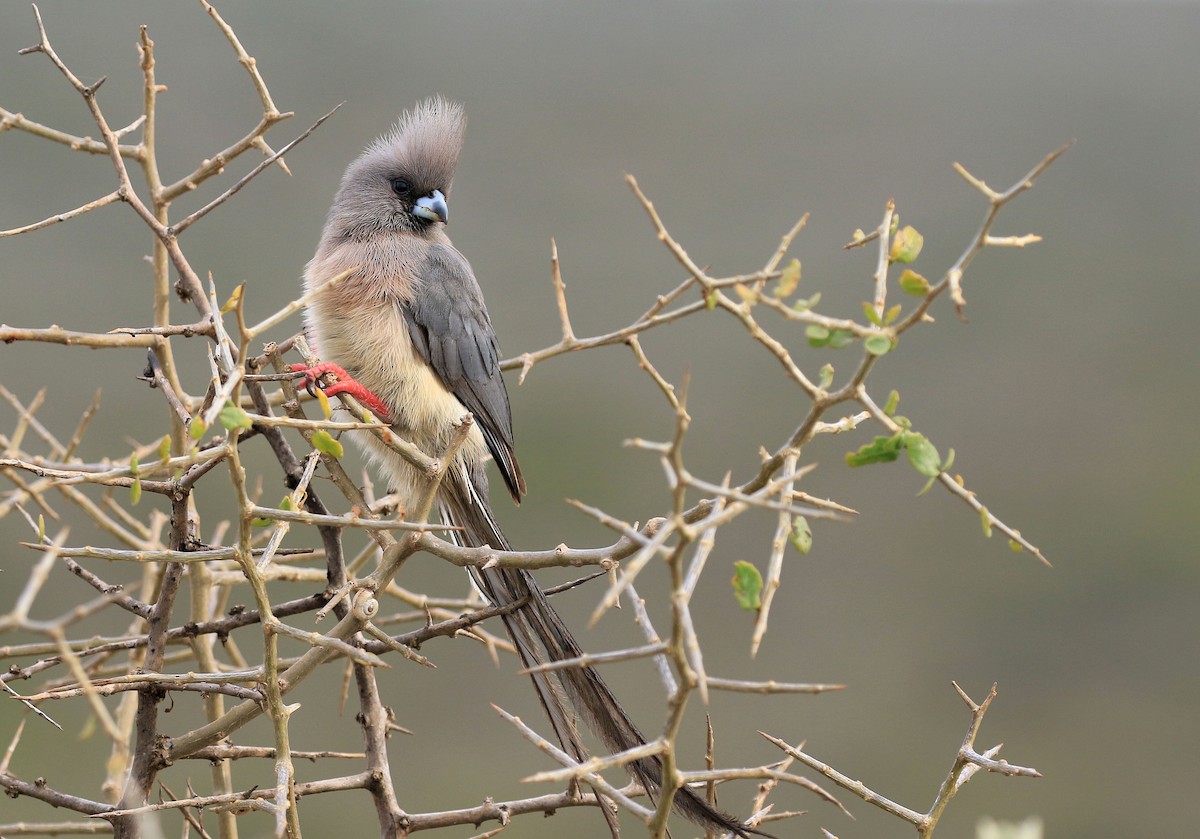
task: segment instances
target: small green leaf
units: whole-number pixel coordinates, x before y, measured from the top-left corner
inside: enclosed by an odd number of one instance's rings
[[[812,296],[806,299],[802,298],[796,300],[793,304],[792,308],[796,311],[806,311],[811,309],[817,305],[821,298],[820,292],[815,292]]]
[[[339,458],[343,456],[344,450],[340,442],[334,438],[325,429],[321,429],[313,433],[312,440],[313,446],[320,452]]]
[[[887,353],[892,347],[891,341],[886,335],[880,334],[875,334],[867,337],[864,342],[864,347],[869,354],[876,356],[880,356]]]
[[[990,514],[986,507],[981,506],[980,513],[983,535],[987,538],[991,538],[992,534],[992,523]]]
[[[819,387],[823,390],[827,390],[831,385],[834,379],[835,371],[832,364],[827,363],[820,368]]]
[[[889,255],[890,261],[908,264],[912,262],[918,257],[923,245],[923,236],[911,225],[897,230],[893,239]]]
[[[785,298],[790,296],[797,289],[801,275],[801,264],[799,260],[794,258],[782,271],[777,285],[773,291],[773,295],[777,298]]]
[[[889,325],[894,322],[899,316],[901,314],[902,308],[901,304],[896,304],[886,311],[883,320],[885,325]]]
[[[1010,539],[1008,544],[1011,550],[1015,553],[1019,553],[1023,550],[1023,546],[1018,542],[1014,539]]]
[[[847,453],[845,457],[846,462],[850,467],[855,467],[879,463],[897,461],[902,444],[900,434],[892,436],[876,436],[872,442],[861,447],[855,452]]]
[[[280,509],[291,511],[296,510],[290,495],[285,495],[282,499],[280,505]]]
[[[761,574],[753,564],[745,561],[740,560],[734,563],[734,575],[731,581],[733,587],[735,600],[742,609],[749,611],[756,611],[762,606],[761,597],[763,582]]]
[[[157,452],[160,462],[161,463],[165,463],[170,460],[171,452],[171,439],[170,435],[164,435],[163,439],[160,442]]]
[[[849,345],[855,342],[856,336],[849,330],[835,329],[831,331],[828,342],[829,347],[835,349],[839,349]]]
[[[194,441],[199,441],[204,435],[206,430],[206,426],[202,418],[198,416],[192,419],[189,429],[189,437]]]
[[[876,326],[882,326],[883,324],[881,318],[871,302],[863,301],[862,306],[865,316],[870,323]]]
[[[810,552],[813,542],[813,538],[810,527],[805,517],[798,516],[793,519],[789,537],[791,543],[801,554],[806,555]]]
[[[884,413],[889,416],[893,416],[898,407],[900,400],[900,396],[897,390],[892,390],[884,407]]]
[[[705,305],[707,310],[712,311],[716,306],[718,301],[717,292],[715,289],[705,294]]]
[[[809,324],[806,328],[805,333],[810,345],[814,347],[826,346],[829,342],[830,335],[831,333],[829,329],[818,324]]]
[[[252,421],[245,411],[231,401],[227,401],[226,404],[219,413],[219,419],[222,425],[228,430],[232,431],[237,429],[248,430],[252,428]]]
[[[915,272],[910,269],[906,269],[901,275],[899,279],[900,288],[906,293],[915,297],[924,297],[928,292],[931,286],[927,279],[920,274]]]
[[[940,457],[934,445],[922,434],[910,431],[904,434],[904,442],[909,461],[919,473],[928,477],[936,477],[942,469]]]
[[[139,475],[139,464],[136,452],[131,454],[129,467],[134,479],[131,488],[130,500],[132,505],[137,505],[140,500],[142,492],[141,481]]]
[[[270,526],[274,523],[272,520],[261,518],[253,518],[251,521],[252,526],[257,527],[265,527]]]

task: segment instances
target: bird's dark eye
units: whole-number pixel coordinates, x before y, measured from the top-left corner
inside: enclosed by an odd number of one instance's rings
[[[390,183],[393,190],[398,196],[407,196],[411,191],[411,184],[404,178],[399,177],[391,179]]]

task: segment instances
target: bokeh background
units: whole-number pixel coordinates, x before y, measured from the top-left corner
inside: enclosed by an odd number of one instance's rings
[[[979,775],[952,804],[939,833],[970,837],[979,817],[1043,817],[1048,837],[1191,836],[1196,769],[1200,566],[1196,562],[1197,391],[1195,238],[1200,228],[1200,14],[1193,3],[366,3],[221,3],[291,120],[272,134],[277,147],[340,101],[341,112],[288,157],[292,177],[273,170],[185,235],[185,252],[225,290],[248,281],[250,313],[260,318],[292,298],[344,165],[416,98],[438,92],[465,102],[471,121],[453,197],[451,233],[480,276],[503,348],[511,355],[553,344],[559,331],[549,283],[549,240],[557,239],[577,334],[598,334],[625,325],[682,277],[622,180],[632,172],[695,260],[725,274],[759,267],[801,212],[813,217],[793,249],[804,263],[803,295],[821,291],[824,312],[854,317],[869,294],[873,254],[841,251],[855,227],[874,227],[889,197],[926,238],[917,270],[937,278],[970,240],[985,206],[950,168],[958,160],[994,186],[1007,186],[1065,140],[1077,145],[1001,217],[997,232],[1045,235],[1032,249],[985,251],[966,277],[968,324],[940,300],[935,325],[913,331],[872,375],[877,395],[899,388],[903,412],[944,450],[991,510],[1043,548],[1052,570],[981,535],[977,515],[941,491],[915,497],[923,480],[904,464],[850,471],[841,458],[874,432],[819,440],[805,455],[819,466],[804,488],[862,511],[852,524],[817,524],[811,555],[790,554],[768,636],[756,660],[747,656],[752,617],[735,609],[727,582],[732,561],[765,562],[773,520],[753,515],[720,542],[697,608],[711,672],[732,677],[846,682],[848,691],[818,697],[712,698],[720,761],[729,766],[773,759],[757,728],[782,736],[914,810],[928,807],[969,720],[949,681],[981,699],[994,680],[1000,689],[979,741],[1045,773],[1040,781]],[[518,446],[532,492],[520,511],[500,503],[504,524],[517,546],[603,545],[610,534],[562,502],[572,496],[633,521],[662,512],[668,500],[658,463],[621,441],[670,436],[672,415],[626,349],[616,348],[550,360],[512,391]],[[56,49],[83,78],[109,77],[99,97],[114,125],[140,112],[137,26],[146,23],[157,46],[162,170],[176,177],[239,136],[259,115],[258,101],[225,41],[197,4],[41,2]],[[429,645],[437,672],[398,666],[383,679],[399,722],[416,733],[392,740],[401,804],[417,812],[532,794],[514,781],[546,762],[487,708],[492,700],[541,724],[531,693],[510,659],[497,670],[476,644]],[[148,236],[126,208],[113,206],[66,225],[0,242],[0,322],[98,330],[148,321]],[[712,315],[645,337],[648,354],[672,381],[691,373],[689,464],[702,477],[743,479],[794,427],[806,405],[769,358],[727,319]],[[136,380],[143,356],[18,343],[0,348],[1,381],[24,399],[49,387],[41,419],[66,438],[99,385],[105,396],[81,453],[96,458],[162,434],[161,398]],[[113,188],[109,164],[14,131],[0,135],[0,229],[74,207]],[[0,6],[0,104],[72,133],[94,134],[84,107],[44,57],[15,54],[37,38],[27,4]],[[65,733],[32,724],[11,768],[89,796],[106,750],[63,705]],[[811,812],[776,829],[779,836],[907,837],[909,828],[842,793],[857,822],[797,790],[782,790],[777,805]],[[352,714],[336,716],[337,683],[305,684],[297,748],[357,748]],[[309,835],[374,835],[374,815],[365,794],[303,801]],[[584,631],[596,588],[558,598],[585,647],[598,651],[637,637],[624,613]],[[661,720],[661,689],[644,663],[609,670],[615,689],[650,732]],[[32,561],[24,523],[0,519],[0,608],[8,609]],[[512,836],[603,835],[599,816],[586,809],[513,824]],[[405,569],[407,586],[461,593],[460,573],[423,560]],[[808,349],[799,330],[788,343],[811,371],[829,360],[846,372],[856,356]],[[64,572],[37,615],[87,596]],[[4,799],[0,822],[47,817],[42,807]],[[688,717],[691,763],[701,763],[702,708]],[[753,786],[724,787],[722,804],[744,814]],[[6,742],[22,712],[0,703],[0,739]],[[183,696],[165,723],[184,725],[196,702]],[[267,766],[238,768],[244,784],[269,782]],[[176,206],[181,214],[216,195],[211,185]],[[653,569],[642,578],[644,595],[662,591]],[[262,818],[244,821],[245,835],[267,835]],[[71,541],[100,540],[79,523]],[[232,166],[223,188],[256,160]],[[207,375],[196,351],[191,381]],[[202,786],[208,770],[185,767]]]

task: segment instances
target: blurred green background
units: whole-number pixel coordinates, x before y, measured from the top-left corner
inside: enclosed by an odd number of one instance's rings
[[[277,148],[340,101],[342,111],[288,157],[292,178],[272,170],[183,237],[192,265],[226,291],[246,280],[250,315],[259,319],[293,298],[344,165],[415,99],[437,92],[464,101],[471,121],[452,201],[452,238],[474,264],[507,355],[555,343],[559,329],[549,283],[549,240],[557,239],[577,334],[592,335],[625,325],[683,277],[622,181],[631,172],[696,261],[724,274],[758,268],[803,211],[813,218],[793,248],[804,264],[803,295],[821,291],[823,312],[855,318],[869,293],[873,254],[840,250],[855,228],[875,226],[889,197],[926,238],[917,270],[939,277],[973,235],[985,207],[950,167],[957,160],[996,187],[1008,186],[1065,140],[1077,145],[1001,217],[996,233],[1042,233],[1042,245],[983,253],[965,278],[969,323],[958,322],[946,300],[872,374],[875,394],[900,389],[903,413],[943,449],[990,509],[1045,550],[1053,570],[981,536],[977,515],[942,491],[915,498],[923,480],[904,464],[850,471],[841,458],[875,431],[819,440],[805,455],[820,466],[803,487],[862,511],[852,524],[817,523],[811,555],[790,553],[766,641],[755,661],[747,658],[752,617],[736,609],[726,582],[735,559],[765,564],[774,519],[750,515],[721,540],[695,609],[713,675],[848,683],[839,695],[753,699],[715,693],[711,704],[722,765],[759,764],[776,756],[754,729],[770,730],[914,810],[927,808],[968,724],[952,678],[977,699],[1000,683],[979,743],[1045,773],[1042,781],[978,775],[951,806],[938,835],[971,836],[978,818],[1041,815],[1052,838],[1193,835],[1195,818],[1184,792],[1196,786],[1198,597],[1195,527],[1197,447],[1187,431],[1198,414],[1193,246],[1200,226],[1200,17],[1194,4],[1092,3],[225,3],[218,7],[256,58],[280,108],[298,114],[270,135]],[[511,390],[518,447],[532,492],[520,511],[500,502],[504,526],[519,547],[607,544],[610,534],[561,502],[576,497],[623,518],[644,520],[668,505],[659,464],[621,441],[670,437],[672,415],[626,348],[552,359]],[[84,80],[108,76],[99,100],[116,126],[140,113],[137,26],[146,23],[158,49],[161,167],[173,179],[243,134],[260,105],[224,39],[196,3],[40,3],[55,48]],[[487,708],[492,700],[542,726],[529,686],[510,659],[496,670],[477,644],[429,644],[437,672],[397,665],[382,677],[389,701],[413,736],[393,738],[392,760],[402,805],[416,812],[541,793],[514,781],[547,763]],[[0,242],[0,322],[96,330],[148,322],[148,236],[126,207],[110,207],[65,225]],[[689,464],[703,478],[743,480],[794,427],[807,404],[731,319],[713,315],[647,335],[646,352],[670,380],[691,373]],[[0,380],[24,399],[49,386],[42,419],[65,439],[100,384],[104,403],[82,447],[85,458],[118,453],[163,433],[162,398],[137,381],[144,355],[17,343],[0,348]],[[109,164],[14,131],[0,135],[0,229],[77,206],[114,188]],[[42,55],[16,56],[37,37],[27,4],[0,6],[0,105],[69,132],[95,134],[83,105]],[[78,707],[57,706],[66,733],[31,723],[11,768],[91,797],[106,753],[97,736],[82,741]],[[781,836],[911,836],[911,829],[842,793],[857,822],[798,790],[784,789],[773,800],[811,814],[772,829]],[[352,712],[338,718],[334,671],[300,689],[295,748],[357,748]],[[302,801],[308,835],[374,835],[374,813],[364,793]],[[557,599],[586,649],[604,650],[637,637],[625,612],[584,630],[596,587]],[[606,671],[630,711],[652,733],[661,721],[661,689],[645,662]],[[15,544],[31,534],[15,515],[0,521],[0,609],[8,610],[35,556]],[[603,835],[598,814],[581,810],[518,820],[506,836]],[[421,559],[404,570],[407,587],[462,593],[461,573]],[[46,617],[89,594],[63,572],[34,615]],[[797,329],[788,344],[811,372],[830,360],[845,374],[856,354],[809,350]],[[203,204],[257,161],[248,158],[174,209],[180,215]],[[704,710],[695,703],[688,718],[688,762],[701,764]],[[49,817],[44,807],[4,799],[0,821]],[[754,786],[723,787],[723,806],[744,815]],[[163,725],[184,727],[198,702],[183,695]],[[266,765],[237,767],[239,783],[271,783]],[[6,742],[22,712],[0,703],[0,741]],[[186,774],[203,789],[207,767],[175,769],[178,794]],[[207,375],[197,344],[187,367],[193,384]],[[244,819],[244,835],[268,835],[266,817]],[[639,585],[650,596],[663,589],[653,566]],[[73,544],[105,538],[76,523]],[[260,723],[242,741],[270,742]]]

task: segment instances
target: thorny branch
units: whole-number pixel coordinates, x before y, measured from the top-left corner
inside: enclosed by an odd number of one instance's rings
[[[249,76],[263,114],[240,138],[167,183],[158,166],[159,96],[153,41],[143,26],[138,41],[144,112],[127,127],[112,129],[96,96],[104,79],[86,85],[53,48],[40,12],[34,7],[38,42],[21,53],[44,55],[84,102],[101,139],[70,135],[0,107],[0,133],[13,129],[110,160],[117,187],[77,207],[0,232],[0,238],[29,234],[117,203],[127,205],[153,237],[151,325],[87,332],[0,325],[0,342],[46,342],[103,349],[137,346],[150,350],[146,381],[165,398],[165,436],[89,463],[79,455],[95,402],[65,444],[38,417],[45,393],[26,402],[0,387],[17,419],[0,438],[0,473],[12,488],[0,496],[0,517],[17,511],[29,525],[34,563],[0,627],[43,639],[0,646],[0,657],[14,661],[0,679],[12,700],[56,725],[39,704],[82,700],[112,747],[100,801],[84,798],[9,774],[25,726],[13,736],[0,766],[0,787],[105,822],[39,823],[40,830],[140,836],[144,813],[180,812],[182,829],[207,836],[200,814],[217,814],[216,836],[237,837],[239,815],[268,812],[275,836],[301,836],[297,797],[365,788],[373,798],[381,837],[496,820],[502,830],[517,816],[575,806],[622,808],[657,836],[666,836],[671,797],[684,785],[758,779],[751,826],[803,814],[773,811],[767,800],[785,782],[849,812],[817,783],[788,771],[795,760],[930,835],[949,801],[977,771],[1033,777],[1038,773],[975,750],[974,741],[996,689],[979,705],[954,685],[972,713],[972,724],[932,806],[924,815],[888,800],[794,746],[764,734],[787,758],[748,768],[716,768],[710,738],[707,771],[685,771],[676,758],[692,696],[707,704],[713,691],[822,694],[845,685],[727,678],[709,673],[690,601],[727,524],[757,515],[775,523],[751,644],[752,656],[766,636],[774,595],[784,583],[788,545],[802,545],[808,519],[848,520],[856,511],[808,491],[804,449],[817,435],[849,433],[872,420],[901,445],[912,427],[872,397],[867,380],[903,332],[930,321],[928,310],[944,291],[962,315],[964,273],[987,247],[1024,247],[1040,237],[993,235],[998,213],[1067,149],[1055,150],[1010,188],[998,192],[957,164],[958,173],[988,202],[984,219],[967,248],[906,314],[887,303],[899,257],[892,201],[873,232],[857,234],[848,247],[878,244],[865,322],[817,312],[813,300],[796,299],[800,263],[782,265],[809,216],[787,230],[760,270],[715,277],[688,256],[632,177],[627,180],[658,237],[687,275],[629,324],[581,339],[572,327],[562,263],[551,243],[551,288],[562,331],[559,342],[503,362],[524,380],[535,365],[568,353],[624,343],[673,411],[670,441],[629,440],[628,445],[658,455],[670,499],[665,512],[639,525],[577,501],[574,505],[615,532],[616,541],[603,547],[513,551],[458,547],[432,519],[436,490],[473,422],[465,413],[445,451],[423,452],[343,396],[341,406],[354,421],[336,420],[323,396],[318,419],[308,417],[282,354],[294,348],[311,364],[303,339],[281,337],[255,357],[251,347],[355,269],[249,326],[244,311],[248,287],[238,286],[223,305],[214,278],[205,286],[180,247],[183,234],[271,167],[333,114],[333,110],[275,152],[264,135],[292,114],[278,110],[254,58],[211,4],[200,1]],[[405,560],[419,551],[461,567],[597,567],[610,580],[592,616],[595,621],[627,595],[647,644],[555,662],[542,669],[605,666],[653,656],[665,687],[666,723],[644,748],[577,763],[520,720],[496,709],[561,768],[525,780],[569,784],[566,792],[433,813],[407,812],[392,781],[386,738],[399,728],[374,679],[388,652],[431,667],[416,647],[439,638],[469,637],[495,651],[511,649],[481,624],[522,604],[481,608],[477,596],[439,597],[406,591],[395,580]],[[691,472],[684,456],[690,417],[685,383],[674,384],[656,368],[641,342],[642,334],[710,310],[734,319],[810,403],[796,425],[746,475],[712,480]],[[362,753],[298,751],[289,694],[302,680],[340,668],[354,676],[363,741]],[[375,434],[427,476],[423,502],[391,520],[371,487],[346,473],[337,437],[347,432]],[[796,326],[815,344],[859,353],[850,374],[836,384],[832,370],[806,371],[787,348]],[[253,148],[263,161],[188,217],[171,221],[171,202],[221,176],[228,164]],[[642,789],[615,786],[601,775],[652,753],[663,762],[663,795],[646,806]],[[633,586],[640,573],[664,567],[671,588],[669,632],[658,636]],[[1044,562],[1037,547],[994,514],[941,462],[930,476],[1018,546]],[[49,619],[34,619],[33,608],[61,566],[85,583],[78,606]],[[208,793],[176,796],[162,782],[176,761],[187,758],[211,761]],[[364,760],[365,771],[306,783],[297,781],[293,761]],[[200,493],[231,493],[237,514],[201,539]],[[161,706],[199,694],[206,723],[188,731],[173,730]],[[45,525],[71,516],[91,522],[113,545],[70,544],[67,526],[48,536]],[[272,760],[256,788],[234,789],[231,760]],[[233,741],[247,722],[265,714],[273,726],[270,747]],[[279,465],[279,476],[255,473],[242,453],[262,439]],[[185,384],[174,354],[202,352],[211,375]],[[310,585],[311,594],[274,603],[267,586],[281,579]],[[284,619],[331,612],[337,623],[321,632]],[[281,476],[289,492],[277,506],[263,501],[261,485]],[[125,622],[103,637],[82,627],[101,614]],[[284,539],[315,530],[321,547],[284,547]],[[177,324],[170,315],[175,294],[194,311]],[[347,533],[367,542],[355,557],[344,554]],[[284,656],[279,636],[302,642],[300,655]],[[171,512],[136,508],[143,491]],[[39,689],[19,692],[10,683],[44,677]],[[342,497],[328,506],[317,494],[317,485]],[[231,480],[219,490],[211,474],[226,470]],[[115,712],[101,697],[119,697]],[[245,593],[253,607],[233,605]]]

